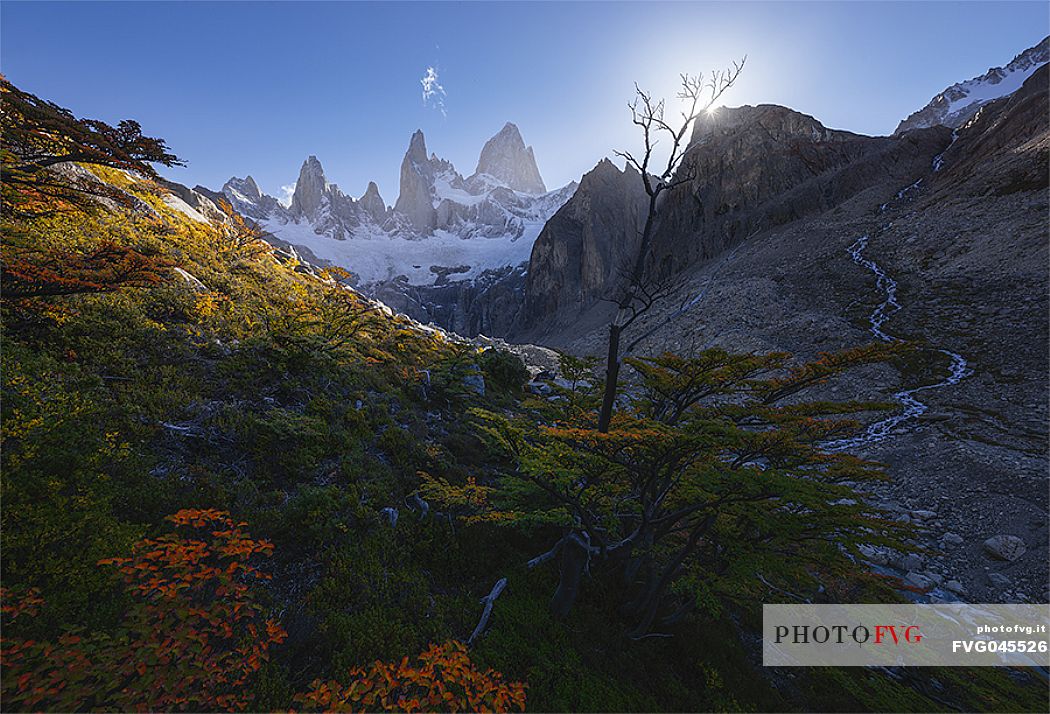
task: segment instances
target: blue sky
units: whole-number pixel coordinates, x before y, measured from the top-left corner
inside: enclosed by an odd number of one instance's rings
[[[398,169],[412,131],[423,128],[429,150],[452,161],[465,176],[473,171],[482,144],[508,121],[515,122],[534,149],[544,181],[552,188],[576,179],[612,150],[638,144],[624,107],[636,81],[660,95],[673,96],[678,72],[709,70],[748,55],[747,67],[725,104],[780,103],[814,116],[830,127],[883,135],[946,86],[1004,63],[1048,34],[1050,4],[1038,2],[509,3],[28,3],[5,0],[0,7],[0,70],[17,85],[87,116],[112,121],[136,118],[148,134],[164,137],[189,166],[163,172],[175,181],[218,188],[229,176],[250,174],[273,196],[294,182],[304,157],[315,153],[323,163],[328,179],[356,197],[375,179],[387,204],[396,201]],[[436,68],[446,110],[423,101],[421,81],[428,66]]]

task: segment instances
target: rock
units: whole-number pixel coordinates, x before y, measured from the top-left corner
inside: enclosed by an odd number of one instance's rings
[[[187,271],[179,267],[175,267],[173,270],[184,279],[189,288],[197,292],[207,292],[208,288],[196,277]]]
[[[998,559],[1009,561],[1014,561],[1021,557],[1026,551],[1026,547],[1024,542],[1021,538],[1011,535],[1000,534],[989,538],[983,542],[983,549],[991,556]]]
[[[961,595],[965,595],[965,590],[962,584],[957,580],[948,580],[945,586],[948,590],[957,594]]]
[[[937,583],[926,575],[918,572],[909,572],[904,579],[904,583],[911,586],[924,590],[930,589],[936,586]]]
[[[546,396],[552,394],[552,389],[550,385],[542,382],[531,382],[526,386],[529,392],[535,395],[542,396]]]
[[[885,549],[881,547],[862,544],[857,546],[862,556],[868,561],[877,565],[884,565],[888,564],[889,560]]]
[[[472,373],[463,378],[463,386],[481,396],[485,396],[486,390],[485,378],[479,373]]]
[[[923,561],[922,557],[914,553],[909,553],[902,556],[894,563],[896,567],[906,571],[915,571],[922,567]]]
[[[987,578],[990,584],[995,587],[1001,589],[1005,589],[1011,585],[1011,580],[1006,576],[1000,573],[993,573],[987,573]]]
[[[943,576],[937,573],[930,571],[924,571],[923,574],[926,578],[934,583],[939,587],[944,581]]]
[[[925,510],[915,510],[910,512],[910,514],[913,518],[925,521],[933,519],[937,517],[937,513],[935,511]]]
[[[193,190],[176,182],[159,179],[158,183],[173,194],[163,198],[166,204],[183,213],[193,220],[206,223],[212,221],[222,223],[228,220],[227,216],[220,210],[217,204],[208,191],[199,186]],[[255,186],[254,182],[249,175],[245,180],[247,186]],[[245,189],[251,191],[250,187]]]
[[[871,559],[874,564],[881,565],[885,565],[889,564],[889,558],[885,550],[881,549],[876,549]]]
[[[952,532],[948,532],[943,535],[942,539],[946,544],[953,545],[960,545],[965,541],[962,537]]]

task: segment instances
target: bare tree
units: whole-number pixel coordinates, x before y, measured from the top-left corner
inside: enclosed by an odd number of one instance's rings
[[[614,152],[640,172],[644,189],[649,198],[646,218],[634,259],[629,263],[616,315],[609,327],[605,382],[597,430],[603,433],[608,432],[616,397],[621,361],[620,343],[623,332],[672,288],[670,281],[660,281],[646,273],[652,246],[652,237],[661,197],[667,191],[695,179],[693,170],[679,170],[688,145],[685,137],[695,119],[710,109],[728,88],[734,84],[743,68],[746,57],[728,69],[714,71],[706,78],[702,75],[681,74],[681,89],[676,96],[685,103],[680,122],[673,124],[665,118],[665,100],[655,101],[651,94],[635,85],[636,93],[634,100],[628,104],[634,125],[641,129],[643,136],[643,150],[640,159],[627,150]],[[661,137],[671,140],[671,147],[667,160],[659,174],[653,173],[654,153]]]

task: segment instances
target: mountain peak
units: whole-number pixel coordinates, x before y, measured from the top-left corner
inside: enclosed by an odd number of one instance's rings
[[[251,175],[247,175],[244,181],[245,194],[250,198],[255,199],[261,198],[262,194],[255,180]]]
[[[411,137],[409,146],[400,168],[400,191],[394,209],[404,215],[415,229],[422,233],[428,233],[433,229],[435,222],[435,213],[431,199],[433,170],[427,158],[425,139],[422,130],[417,129]]]
[[[497,136],[502,135],[516,137],[516,140],[524,146],[524,142],[521,136],[520,131],[514,123],[507,121]]]
[[[424,134],[421,129],[417,129],[412,135],[406,157],[417,163],[421,163],[427,161],[427,151]]]
[[[374,181],[370,181],[365,192],[361,197],[358,202],[373,218],[378,224],[386,217],[387,211],[386,205],[381,196],[377,185]]]
[[[239,199],[249,202],[254,202],[259,200],[262,196],[261,191],[253,178],[249,175],[242,179],[232,176],[224,185],[222,191],[225,193],[230,193]]]
[[[926,106],[910,115],[899,124],[893,135],[899,135],[909,130],[940,125],[957,128],[963,125],[985,104],[1013,93],[1041,66],[1050,61],[1050,35],[1040,42],[1018,54],[1007,66],[990,68],[985,74],[950,86],[934,97]]]
[[[322,166],[316,156],[310,155],[302,164],[290,206],[293,215],[313,216],[320,204],[322,197],[327,187],[327,183]]]
[[[526,146],[517,126],[508,121],[499,132],[486,142],[480,155],[475,175],[484,174],[492,176],[505,184],[510,188],[527,194],[541,194],[547,191],[538,169],[532,148]]]

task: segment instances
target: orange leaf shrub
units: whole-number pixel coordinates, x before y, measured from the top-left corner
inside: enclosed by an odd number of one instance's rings
[[[99,564],[116,565],[134,602],[116,634],[82,635],[68,632],[54,644],[5,639],[0,650],[4,667],[2,692],[10,706],[65,710],[113,708],[124,710],[241,710],[249,706],[249,681],[267,659],[269,647],[283,641],[287,634],[273,619],[267,619],[255,598],[253,584],[269,577],[249,562],[256,555],[272,555],[272,544],[251,539],[226,513],[214,510],[182,510],[169,517],[177,532],[137,542],[130,557],[103,560]],[[27,597],[4,605],[3,611],[9,618],[34,614],[41,601],[32,591]]]
[[[412,712],[458,712],[467,711],[490,712],[525,711],[526,685],[520,682],[504,682],[501,673],[488,669],[483,671],[471,662],[465,646],[459,642],[451,641],[441,645],[432,645],[420,655],[416,664],[410,664],[407,656],[398,663],[375,662],[369,669],[355,668],[349,672],[351,680],[346,686],[336,681],[314,680],[308,693],[297,695],[295,699],[308,711],[343,712],[391,711]]]

